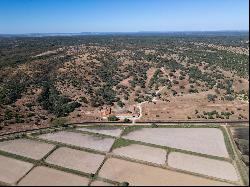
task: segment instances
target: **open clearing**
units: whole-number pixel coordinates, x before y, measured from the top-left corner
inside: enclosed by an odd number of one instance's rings
[[[94,136],[86,134],[77,133],[71,132],[61,131],[63,132],[52,133],[54,134],[47,134],[39,136],[39,138],[58,142],[72,145],[84,148],[88,148],[100,151],[109,151],[109,150],[114,142],[114,139],[112,138],[106,138],[98,136]]]
[[[224,140],[223,134],[221,130],[213,128],[143,128],[131,132],[123,137],[124,138],[158,145],[181,149],[199,153],[223,157],[229,157]]]
[[[115,149],[115,150],[112,151],[117,155],[128,157],[134,159],[150,162],[158,164],[165,164],[166,158],[166,150],[158,148],[155,148],[147,146],[141,145],[133,144],[128,146]]]
[[[134,186],[138,185],[142,186],[143,185],[152,186],[159,185],[161,186],[170,185],[174,186],[179,185],[196,185],[194,186],[201,185],[229,185],[226,183],[220,182],[207,179],[199,177],[181,173],[175,172],[154,167],[122,160],[113,158],[106,161],[99,174],[99,176],[105,178],[121,182],[127,181],[130,185]]]
[[[14,184],[31,169],[34,166],[30,163],[29,163],[21,161],[6,157],[2,156],[0,156],[0,184],[2,182],[13,185]]]
[[[239,178],[236,171],[234,167],[231,163],[225,161],[221,161],[202,157],[185,154],[183,153],[173,152],[169,154],[168,161],[169,166],[174,168],[192,172],[202,174],[213,177],[233,181],[237,181],[240,179]]]
[[[18,185],[21,186],[38,186],[36,185],[43,186],[52,186],[50,185],[57,186],[80,186],[87,185],[89,181],[89,179],[68,173],[45,167],[37,167],[34,169],[25,177],[21,181]]]
[[[56,165],[75,170],[87,173],[95,173],[101,164],[104,159],[104,156],[102,155],[95,154],[77,150],[67,148],[63,147],[58,149],[49,156],[46,160],[46,162],[52,164]]]
[[[8,141],[0,142],[0,150],[18,155],[31,158],[37,160],[41,159],[42,158],[56,146],[50,144],[44,143],[37,141],[30,140],[26,139],[15,139],[17,140],[12,140]]]
[[[162,96],[171,102],[160,101],[154,102],[147,102],[142,105],[142,118],[138,121],[142,122],[155,121],[178,120],[188,120],[188,115],[193,119],[200,120],[195,113],[195,110],[202,111],[212,111],[216,110],[217,111],[224,112],[226,108],[230,108],[230,110],[234,111],[234,115],[231,116],[231,119],[237,119],[238,115],[241,114],[249,119],[249,106],[247,102],[236,99],[233,101],[227,101],[225,100],[221,101],[219,100],[214,103],[209,102],[206,95],[210,93],[214,94],[210,90],[209,93],[205,91],[205,92],[196,93],[190,94],[185,94],[181,96],[175,97],[177,96],[171,96],[165,95],[163,90]],[[237,108],[242,108],[242,110],[238,112]]]
[[[83,131],[102,134],[118,137],[121,133],[122,131],[123,130],[118,128],[114,128],[112,129],[113,128],[108,128],[108,129],[97,127],[99,128],[81,128],[77,130]]]

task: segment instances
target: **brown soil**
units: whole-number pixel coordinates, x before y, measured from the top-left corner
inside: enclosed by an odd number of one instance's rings
[[[170,102],[164,101],[160,101],[142,104],[143,114],[140,120],[142,122],[160,120],[164,121],[171,120],[188,120],[188,115],[191,119],[202,120],[202,118],[197,118],[197,115],[203,113],[203,111],[210,112],[215,110],[219,112],[226,112],[228,107],[229,112],[234,111],[234,115],[230,116],[230,119],[234,120],[238,120],[239,113],[241,114],[249,120],[249,110],[248,103],[244,101],[237,100],[231,101],[221,101],[219,100],[215,102],[208,102],[207,95],[211,92],[201,92],[203,93],[191,94],[187,94],[182,96],[176,97],[172,96],[167,98]],[[198,110],[200,113],[196,114],[195,110]],[[240,108],[242,110],[237,110]]]

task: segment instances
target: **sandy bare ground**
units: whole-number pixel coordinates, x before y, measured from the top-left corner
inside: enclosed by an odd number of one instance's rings
[[[95,173],[101,164],[104,159],[104,156],[102,155],[95,154],[77,150],[67,148],[63,147],[64,148],[60,148],[47,158],[46,161],[47,162],[51,164],[58,165],[67,168],[88,173]]]
[[[0,156],[0,182],[2,182],[13,185],[15,183],[29,171],[33,166],[31,163],[28,163],[10,158],[2,156]]]
[[[115,150],[112,151],[117,155],[128,157],[134,159],[150,162],[158,164],[165,164],[166,158],[166,150],[161,149],[157,148],[150,147],[142,145],[133,144],[128,146],[115,149]]]
[[[195,110],[198,110],[200,115],[205,111],[210,112],[214,110],[221,112],[226,112],[227,107],[230,111],[234,111],[234,115],[231,116],[230,119],[238,119],[238,115],[241,114],[249,119],[249,105],[246,101],[241,101],[237,99],[233,101],[219,101],[219,100],[214,103],[212,102],[208,102],[207,95],[210,94],[214,94],[213,90],[208,92],[203,92],[192,94],[185,94],[182,96],[175,97],[173,96],[162,96],[171,102],[160,101],[154,102],[147,102],[141,105],[142,109],[142,116],[139,121],[141,122],[152,121],[181,120],[188,120],[188,115],[193,119],[202,120],[202,118],[197,118],[197,115],[195,114]],[[242,110],[238,112],[237,108],[242,108]]]
[[[0,150],[11,153],[31,158],[36,160],[40,160],[41,159],[49,152],[54,148],[54,145],[49,144],[37,141],[30,140],[26,139],[15,139],[17,140],[13,140],[2,142],[0,144]]]
[[[89,180],[88,178],[81,177],[79,176],[64,172],[49,168],[40,166],[42,167],[37,167],[32,170],[27,176],[22,179],[18,185],[21,186],[85,186],[88,184]]]
[[[106,138],[94,136],[86,134],[76,133],[63,131],[57,133],[47,134],[39,136],[40,138],[49,140],[63,143],[85,148],[88,148],[101,151],[109,151],[109,150],[114,142],[114,139],[112,138]]]
[[[108,135],[117,137],[121,134],[122,130],[123,129],[114,128],[116,129],[112,129],[96,128],[79,128],[81,129],[77,129],[83,131],[96,133]]]
[[[169,166],[175,168],[205,175],[228,180],[233,181],[238,181],[239,179],[235,168],[231,163],[224,161],[220,161],[212,159],[201,157],[186,154],[182,153],[174,152],[169,154],[168,161]]]
[[[199,177],[163,169],[132,162],[111,158],[105,163],[100,172],[98,176],[105,178],[120,182],[124,182],[124,181],[128,182],[132,186],[157,186],[155,185],[162,186],[177,186],[182,185],[189,186],[211,186],[218,185],[216,186],[229,185],[226,183],[220,182],[207,179]]]
[[[145,128],[130,132],[129,134],[124,136],[124,138],[132,140],[140,141],[164,146],[186,150],[199,153],[223,157],[229,157],[224,140],[223,133],[219,129],[211,128]]]
[[[90,186],[115,186],[113,185],[112,184],[101,181],[96,181],[92,182]]]

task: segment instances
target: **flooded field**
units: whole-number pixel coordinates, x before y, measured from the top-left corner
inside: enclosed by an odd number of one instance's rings
[[[169,185],[168,186],[186,185],[190,186],[195,185],[195,186],[204,185],[216,185],[220,186],[224,185],[228,185],[227,183],[219,182],[207,179],[186,174],[175,172],[154,167],[122,160],[113,158],[111,158],[105,163],[100,172],[99,176],[105,178],[121,182],[127,181],[131,186],[141,185],[154,186],[156,185],[161,186]]]
[[[66,148],[59,148],[49,156],[46,160],[47,163],[49,163],[67,168],[88,173],[95,173],[101,164],[104,159],[104,156],[102,155],[95,154],[77,150]]]
[[[42,158],[56,146],[50,144],[44,143],[37,141],[30,140],[26,139],[18,139],[16,140],[12,140],[8,141],[0,142],[0,150],[11,153],[16,154],[22,156],[28,157],[33,159],[38,160]]]
[[[33,164],[21,161],[6,157],[2,156],[0,156],[0,185],[1,183],[1,182],[14,185],[13,184],[15,183],[30,170],[33,166]]]
[[[223,134],[221,130],[213,128],[142,128],[144,129],[135,130],[124,136],[124,138],[132,140],[140,141],[148,143],[176,148],[190,151],[205,154],[216,156],[225,157],[229,157],[224,140]]]
[[[89,180],[89,179],[68,173],[53,169],[45,167],[37,167],[31,171],[27,176],[22,179],[18,185],[21,186],[52,186],[50,185],[57,186],[85,186],[88,184]]]
[[[224,179],[232,181],[238,181],[239,177],[234,166],[230,163],[225,161],[221,161],[207,158],[190,155],[176,152],[170,153],[170,154],[168,158],[168,162],[169,166],[175,168],[200,174],[201,174],[213,177],[218,178]]]
[[[241,127],[237,128],[231,128],[232,133],[234,138],[249,140],[249,127]]]
[[[115,150],[112,151],[117,155],[128,157],[134,159],[150,162],[158,164],[165,164],[166,158],[166,150],[163,149],[150,147],[141,145],[133,144],[128,146],[115,149]]]
[[[112,184],[101,181],[93,181],[90,186],[115,186],[113,185]]]
[[[37,132],[29,133],[29,138],[20,139],[20,135],[16,136],[5,137],[6,141],[0,142],[0,185],[4,184],[24,186],[50,185],[55,186],[63,185],[74,186],[113,186],[114,184],[119,186],[128,184],[131,186],[150,186],[154,185],[165,186],[216,186],[243,185],[243,180],[239,168],[231,163],[228,158],[223,161],[209,155],[215,156],[228,157],[228,153],[226,147],[224,139],[224,135],[220,129],[216,128],[199,127],[195,128],[176,128],[165,126],[158,127],[142,128],[132,125],[128,127],[100,126],[102,127],[91,126],[85,127],[77,125],[75,129],[67,128]],[[203,155],[198,156],[192,152],[203,153]],[[173,148],[183,149],[184,152],[172,149]]]
[[[107,135],[118,137],[121,134],[122,130],[123,129],[117,128],[105,128],[99,127],[93,128],[89,128],[85,127],[87,128],[79,128],[78,130],[89,132],[102,134]]]
[[[98,136],[94,136],[86,134],[76,133],[72,132],[62,131],[63,132],[59,132],[51,134],[47,134],[39,136],[39,138],[58,142],[72,145],[85,148],[88,148],[101,151],[109,151],[109,150],[114,142],[114,139],[112,138],[106,138]]]

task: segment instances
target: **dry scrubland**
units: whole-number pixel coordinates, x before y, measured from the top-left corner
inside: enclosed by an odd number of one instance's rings
[[[235,156],[231,149],[231,145],[227,138],[230,138],[221,129],[203,125],[195,125],[192,129],[189,125],[181,128],[177,126],[161,126],[157,127],[151,126],[120,126],[112,127],[103,125],[101,128],[96,126],[69,128],[71,127],[54,130],[35,131],[27,134],[25,139],[8,139],[0,142],[0,184],[25,185],[88,185],[92,186],[105,185],[120,185],[124,184],[135,185],[192,185],[196,186],[201,185],[223,186],[230,185],[243,185],[241,174],[234,160]],[[37,154],[32,153],[31,144],[36,149],[41,148]],[[109,136],[111,134],[115,136]]]
[[[24,37],[16,38],[0,38],[0,135],[12,132],[34,129],[39,129],[53,125],[63,124],[58,119],[64,118],[68,123],[76,123],[93,121],[98,122],[110,120],[120,120],[116,118],[103,118],[113,116],[120,116],[121,123],[126,117],[139,116],[135,121],[151,122],[156,121],[183,120],[249,120],[249,114],[248,100],[249,96],[249,33],[230,34],[226,33],[219,33],[212,36],[205,33],[201,35],[175,35],[133,36],[84,36],[28,38]],[[142,110],[140,116],[140,106]]]

